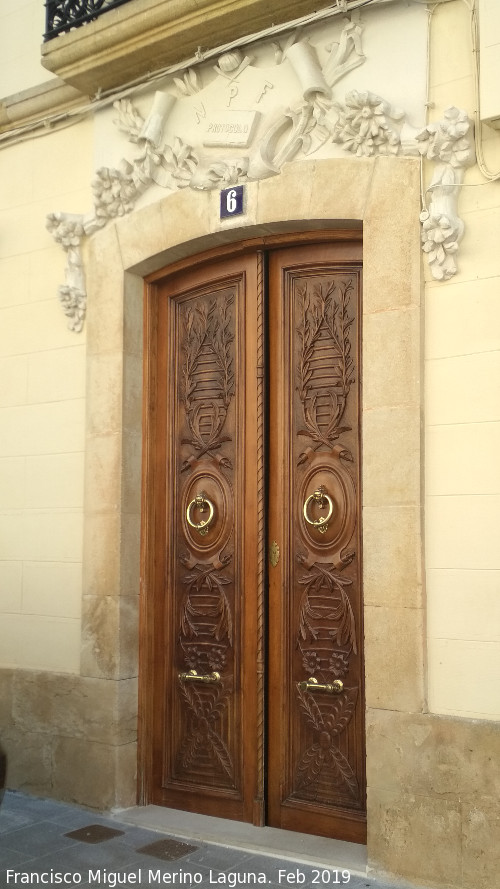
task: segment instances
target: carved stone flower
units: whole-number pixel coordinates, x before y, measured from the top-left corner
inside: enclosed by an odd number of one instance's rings
[[[458,236],[457,229],[446,215],[433,215],[425,210],[420,217],[422,224],[422,249],[426,253],[434,277],[439,280],[450,278],[456,271],[456,265],[453,255],[458,251]]]
[[[471,124],[466,112],[453,106],[445,110],[443,119],[436,123],[430,124],[417,135],[416,139],[420,143],[419,148],[420,153],[432,161],[438,159],[444,163],[449,163],[452,167],[457,168],[469,165],[474,159],[473,145],[470,132]]]
[[[61,285],[59,288],[59,298],[65,315],[70,319],[68,323],[69,328],[75,332],[82,332],[86,311],[86,292],[70,285]]]
[[[52,213],[47,216],[46,227],[53,237],[57,244],[60,244],[66,251],[74,247],[79,247],[84,231],[82,220],[79,217],[73,218],[62,213]]]
[[[358,156],[371,156],[376,153],[381,154],[398,154],[400,143],[399,134],[388,125],[387,117],[397,120],[403,117],[403,112],[391,111],[389,104],[379,97],[369,92],[360,93],[354,90],[347,94],[345,107],[337,106],[339,111],[339,117],[334,129],[332,140],[338,143],[342,143],[344,148],[354,153]]]
[[[95,214],[98,220],[104,225],[109,219],[124,215],[132,210],[137,196],[137,188],[131,176],[132,169],[131,165],[127,163],[127,169],[123,172],[119,170],[102,167],[97,171],[96,178],[92,184],[95,206]]]

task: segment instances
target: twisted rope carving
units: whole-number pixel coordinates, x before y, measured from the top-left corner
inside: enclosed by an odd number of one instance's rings
[[[264,492],[264,337],[264,254],[258,251],[257,258],[257,424],[257,510],[258,534],[257,575],[257,724],[258,736],[257,767],[258,784],[257,799],[263,801],[264,795],[264,604],[265,558],[266,543],[265,539]]]

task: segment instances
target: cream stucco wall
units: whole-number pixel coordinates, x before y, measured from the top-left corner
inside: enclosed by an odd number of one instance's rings
[[[500,720],[500,549],[497,542],[500,523],[500,313],[500,252],[497,245],[500,228],[500,181],[487,182],[477,165],[467,171],[458,207],[466,227],[460,250],[458,274],[448,282],[427,281],[425,340],[426,380],[426,550],[428,629],[428,704],[433,712]],[[458,0],[435,9],[431,21],[430,99],[435,104],[430,113],[440,115],[449,103],[467,109],[471,116],[475,107],[470,18],[466,4]],[[490,169],[500,171],[500,134],[485,126],[482,130],[485,157]]]
[[[10,142],[5,132],[0,143],[0,226],[0,318],[1,406],[0,477],[4,482],[0,503],[0,521],[3,531],[0,544],[0,611],[4,616],[0,626],[0,664],[6,667],[51,670],[78,674],[81,668],[80,618],[82,606],[83,477],[85,456],[88,472],[103,479],[92,510],[98,515],[107,511],[111,477],[102,439],[94,437],[85,442],[85,431],[91,432],[93,417],[85,417],[86,375],[92,381],[92,365],[86,353],[86,333],[70,333],[57,300],[57,289],[64,279],[64,254],[45,229],[46,214],[58,210],[88,214],[92,207],[91,182],[99,166],[118,166],[123,156],[133,159],[134,151],[114,125],[116,114],[111,102],[89,114],[86,97],[81,97],[86,113],[31,132],[15,134]],[[413,125],[423,124],[425,77],[425,14],[420,5],[409,10],[397,4],[387,20],[385,10],[366,9],[364,21],[365,61],[335,90],[339,98],[349,89],[362,89],[372,83],[397,106],[403,104]],[[43,3],[22,3],[14,9],[2,0],[3,34],[9,36],[9,79],[2,82],[0,92],[37,86],[45,70],[38,65]],[[274,69],[274,49],[267,45],[263,70],[273,78],[274,87],[262,104],[261,127],[267,127],[265,116],[277,101],[275,92],[286,105],[298,84],[295,74],[284,66]],[[187,138],[197,140],[196,118],[188,104],[187,110],[178,101],[170,139],[185,118],[191,120]],[[314,43],[320,41],[325,28],[331,28],[337,40],[344,24],[340,15],[336,22],[315,26],[311,34]],[[136,209],[163,199],[166,190],[155,186],[139,198]],[[145,118],[150,111],[153,89],[131,96]],[[223,78],[215,104],[227,104],[227,82]],[[246,100],[250,104],[258,86],[249,78]],[[402,70],[392,96],[393,68]],[[347,159],[342,146],[331,146],[339,158]],[[31,14],[30,29],[22,39],[23,26]],[[407,25],[411,17],[413,39],[409,45]],[[41,86],[39,92],[50,103],[51,93]],[[156,86],[172,89],[171,78]],[[31,65],[25,65],[24,53],[30,53]],[[410,58],[413,64],[405,68],[402,60]],[[112,385],[108,377],[98,385]],[[92,523],[87,516],[87,537]]]
[[[494,850],[500,848],[498,809],[500,732],[500,551],[496,542],[500,513],[500,249],[500,182],[486,182],[477,165],[467,171],[458,206],[466,227],[458,258],[459,273],[448,282],[433,282],[418,250],[418,160],[414,158],[354,158],[338,146],[336,160],[304,160],[298,180],[291,164],[278,176],[250,186],[249,224],[279,229],[289,211],[296,226],[302,218],[333,226],[332,213],[350,221],[365,218],[368,297],[365,322],[365,535],[369,781],[369,853],[374,869],[441,886],[452,875],[455,886],[492,888],[497,870]],[[141,374],[140,309],[142,275],[177,257],[211,245],[214,236],[231,237],[217,218],[217,193],[185,191],[166,197],[159,189],[142,197],[133,214],[94,235],[87,253],[90,301],[87,333],[70,333],[55,294],[63,278],[64,255],[44,227],[46,214],[58,209],[85,214],[92,208],[91,182],[97,164],[118,164],[124,140],[112,127],[112,109],[66,126],[1,144],[0,158],[0,652],[0,716],[13,758],[12,785],[103,807],[134,802],[136,756]],[[438,120],[452,103],[472,114],[475,108],[468,8],[462,0],[453,0],[432,11],[429,120]],[[0,0],[0,35],[11,63],[0,93],[31,87],[49,78],[16,42],[21,20],[33,14],[35,2],[13,4]],[[425,367],[425,519],[420,513],[420,379]],[[482,132],[486,160],[492,169],[500,169],[500,134],[486,128]],[[421,596],[420,529],[425,528],[427,645],[422,632],[425,600]],[[425,278],[425,319],[420,315],[420,272]],[[384,44],[383,25],[365,44]],[[38,0],[36,34],[44,29]],[[149,95],[137,97],[147,114]],[[362,89],[361,67],[352,83]],[[426,350],[419,363],[422,331]],[[380,11],[391,17],[391,3]]]
[[[40,50],[45,29],[45,4],[36,0],[18,0],[14,3],[9,0],[0,0],[0,98],[14,94],[54,78],[52,74],[42,67],[40,60]]]
[[[500,5],[492,0],[478,0],[480,57],[481,67],[480,97],[481,115],[481,120],[490,121],[497,129],[500,125],[500,98],[498,88],[498,84],[500,76]]]
[[[57,132],[9,145],[0,150],[0,169],[4,183],[0,199],[6,234],[0,243],[1,307],[2,414],[5,426],[0,471],[6,480],[1,505],[3,520],[1,607],[5,612],[3,658],[7,665],[79,670],[80,569],[83,454],[84,337],[67,331],[54,296],[62,275],[62,255],[43,227],[45,214],[57,208],[86,213],[91,207],[90,181],[97,165],[117,163],[123,147],[110,109]],[[495,246],[500,214],[500,183],[485,181],[477,165],[468,171],[458,207],[467,227],[460,251],[458,274],[448,282],[434,282],[426,270],[426,552],[428,623],[428,699],[433,712],[500,719],[500,688],[495,684],[500,665],[500,567],[496,544],[496,528],[500,514],[500,480],[496,456],[500,435],[500,362],[497,297],[500,258]],[[430,24],[430,119],[439,119],[450,103],[474,112],[474,92],[469,12],[463,0],[454,0],[434,9]],[[39,4],[24,3],[14,9],[4,1],[0,9],[9,38],[7,88],[30,87],[47,77],[38,62],[27,67],[23,56],[12,57],[25,16],[31,23],[21,49],[37,60],[41,27]],[[373,11],[368,12],[365,39],[369,69],[378,44],[389,38],[387,28],[371,26]],[[484,151],[491,168],[500,167],[500,134],[483,126]],[[398,92],[397,103],[410,107],[412,120],[418,124],[417,87],[406,103]],[[139,205],[162,197],[158,188],[141,199]],[[353,74],[355,86],[363,86],[364,67]],[[389,46],[397,46],[397,30],[391,34]],[[149,99],[138,97],[146,114]]]
[[[76,336],[68,330],[56,297],[65,260],[45,228],[45,218],[56,203],[82,211],[88,204],[88,185],[91,172],[92,120],[41,138],[32,138],[4,147],[0,152],[0,455],[0,655],[2,666],[79,672],[85,392],[85,335]]]

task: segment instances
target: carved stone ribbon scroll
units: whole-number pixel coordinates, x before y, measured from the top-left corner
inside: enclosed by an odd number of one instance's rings
[[[263,66],[259,45],[252,45],[252,56],[235,49],[220,56],[218,63],[192,68],[166,80],[166,88],[156,92],[146,120],[129,98],[115,102],[118,128],[138,150],[131,159],[124,159],[116,166],[98,168],[93,183],[94,211],[86,216],[66,213],[51,213],[46,226],[67,254],[66,282],[58,291],[71,330],[80,331],[84,322],[86,302],[85,282],[80,246],[83,238],[105,226],[111,220],[132,212],[140,195],[150,188],[209,190],[279,175],[284,164],[296,158],[312,157],[321,147],[323,155],[338,156],[338,147],[357,157],[421,155],[436,164],[420,219],[422,226],[422,247],[435,280],[447,280],[457,272],[456,257],[465,226],[458,215],[458,197],[466,168],[475,162],[473,126],[466,112],[453,107],[446,110],[443,118],[420,129],[409,126],[404,110],[393,107],[389,99],[367,90],[351,90],[341,99],[332,88],[365,61],[362,45],[362,26],[359,10],[343,21],[340,33],[326,36],[314,46],[307,36],[292,34],[283,46],[275,44],[275,68],[289,67],[287,106],[268,100],[274,93],[271,68]],[[255,85],[250,110],[247,99],[241,115],[257,114],[260,122],[249,131],[248,146],[236,151],[229,140],[224,154],[219,143],[212,144],[201,136],[196,141],[179,130],[170,133],[169,121],[175,111],[176,127],[181,127],[177,106],[181,105],[185,120],[203,121],[215,100],[225,104],[223,120],[238,114],[239,89],[242,83]]]

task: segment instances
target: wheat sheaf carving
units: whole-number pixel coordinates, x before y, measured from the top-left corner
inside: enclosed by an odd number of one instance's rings
[[[350,329],[355,318],[349,314],[350,295],[354,288],[352,279],[345,281],[336,279],[326,282],[297,284],[299,322],[296,328],[299,336],[298,382],[297,388],[303,409],[305,428],[298,429],[298,435],[310,437],[315,444],[314,451],[322,445],[330,449],[342,433],[350,430],[351,426],[341,425],[350,388],[354,380],[354,364],[351,354]],[[299,455],[299,465],[307,458],[305,453]]]
[[[231,329],[231,307],[235,298],[231,296],[222,296],[186,309],[184,313],[184,340],[183,347],[185,362],[182,371],[181,397],[184,404],[190,437],[182,439],[182,444],[189,444],[195,449],[197,458],[220,448],[222,444],[231,440],[230,436],[222,434],[234,389],[233,359],[231,346],[234,339]],[[228,456],[219,457],[219,463],[227,468],[233,468]],[[181,471],[188,469],[193,459],[193,455],[182,464]]]
[[[181,620],[181,634],[186,639],[192,639],[207,635],[217,643],[224,639],[230,646],[232,642],[232,625],[231,608],[224,590],[224,586],[233,584],[233,579],[211,565],[205,565],[197,563],[193,567],[193,571],[183,577],[183,583],[187,588]],[[221,567],[226,567],[232,560],[232,554],[228,554],[224,559]]]
[[[314,622],[326,623],[333,622],[336,629],[330,629],[328,634],[337,646],[348,646],[348,652],[357,653],[356,631],[355,620],[347,589],[353,581],[334,572],[332,565],[316,562],[309,569],[309,573],[299,578],[299,584],[305,587],[301,602],[299,618],[299,647],[301,639],[304,644],[309,636],[314,642],[318,639],[319,631],[314,627]],[[299,555],[298,559],[303,565],[304,559]]]

